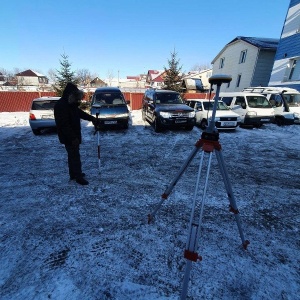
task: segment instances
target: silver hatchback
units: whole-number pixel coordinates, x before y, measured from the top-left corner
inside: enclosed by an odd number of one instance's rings
[[[29,114],[29,123],[31,127],[32,131],[35,135],[40,135],[42,132],[42,130],[52,128],[56,128],[56,125],[54,117],[54,107],[56,103],[60,98],[61,97],[42,97],[38,98],[32,100],[31,108]]]

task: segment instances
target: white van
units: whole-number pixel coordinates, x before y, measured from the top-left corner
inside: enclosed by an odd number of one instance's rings
[[[290,88],[286,87],[250,87],[242,90],[253,93],[260,93],[266,96],[270,102],[274,109],[275,113],[275,123],[279,125],[285,125],[300,124],[300,92],[295,89]]]
[[[241,92],[225,92],[219,94],[219,99],[221,100],[235,112],[241,117],[241,126],[257,127],[261,127],[262,124],[274,122],[274,110],[272,106],[267,98],[261,94],[257,93]]]
[[[240,124],[241,119],[239,115],[231,110],[224,102],[220,100],[217,105],[215,119],[215,125],[218,130],[235,130]],[[214,103],[215,102],[203,99],[188,99],[186,101],[187,105],[193,108],[195,112],[196,118],[196,123],[203,131],[207,127],[209,122],[211,121]]]

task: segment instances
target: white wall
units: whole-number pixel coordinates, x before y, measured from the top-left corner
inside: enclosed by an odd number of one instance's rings
[[[213,75],[224,74],[232,76],[232,80],[229,87],[225,83],[221,87],[221,92],[230,92],[241,91],[245,88],[249,86],[253,75],[254,68],[256,64],[258,53],[258,48],[250,44],[240,40],[239,40],[227,46],[222,53],[221,52],[213,63]],[[241,52],[247,50],[246,62],[239,64]],[[225,58],[224,64],[224,68],[219,68],[221,58]],[[241,79],[239,87],[236,87],[237,79],[239,74],[241,74]]]

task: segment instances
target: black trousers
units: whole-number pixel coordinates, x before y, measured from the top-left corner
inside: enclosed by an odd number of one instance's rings
[[[65,145],[66,150],[68,155],[68,162],[69,172],[70,178],[78,178],[82,177],[82,172],[81,161],[80,156],[79,145],[74,146],[72,145]]]

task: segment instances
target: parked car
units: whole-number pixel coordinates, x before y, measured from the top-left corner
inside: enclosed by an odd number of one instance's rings
[[[187,130],[192,130],[195,124],[195,111],[190,107],[185,104],[179,93],[174,91],[168,90],[163,90],[147,89],[143,97],[142,110],[142,116],[144,121],[146,121],[154,127],[155,132],[159,132],[166,128],[183,128]]]
[[[91,110],[91,114],[94,116],[98,116],[100,128],[111,126],[121,127],[127,129],[129,126],[129,111],[127,105],[130,102],[125,100],[123,95],[120,89],[115,87],[102,87],[96,89],[92,97]]]
[[[231,110],[223,101],[218,101],[216,110],[215,121],[215,125],[218,130],[235,130],[237,126],[239,126],[241,119],[239,115]],[[211,120],[213,110],[214,102],[209,100],[199,99],[189,99],[185,102],[194,109],[196,116],[196,125],[200,126],[201,129],[205,129],[208,125]]]
[[[273,108],[275,112],[275,117],[274,121],[278,126],[285,125],[300,124],[300,92],[295,89],[290,88],[286,87],[250,87],[244,89],[244,91],[255,93],[260,93],[267,97]]]
[[[56,125],[54,117],[54,106],[56,103],[60,98],[61,97],[42,97],[38,98],[32,100],[31,108],[29,114],[29,123],[31,127],[32,131],[35,135],[40,135],[42,132],[42,130],[51,128],[55,129]]]
[[[224,103],[241,117],[241,126],[256,127],[260,127],[266,123],[270,123],[274,122],[274,110],[268,99],[263,95],[258,93],[240,92],[228,92],[224,93],[219,93],[219,100],[222,100]]]

